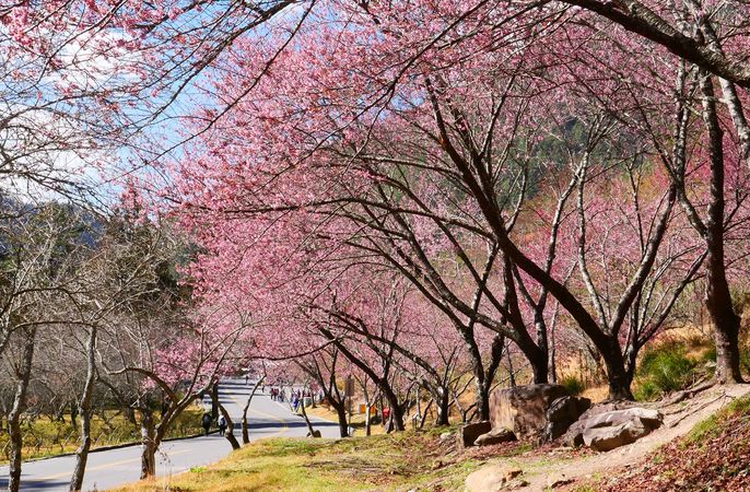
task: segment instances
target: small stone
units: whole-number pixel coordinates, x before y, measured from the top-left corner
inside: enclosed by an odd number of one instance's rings
[[[477,438],[481,435],[491,431],[492,427],[489,421],[483,421],[479,422],[467,424],[461,427],[457,433],[457,444],[459,449],[464,449],[462,448],[473,446]]]
[[[472,492],[496,492],[507,489],[511,484],[514,479],[522,474],[522,470],[515,467],[496,465],[488,465],[472,473],[466,478],[465,485],[467,491]],[[512,483],[517,487],[523,480]]]
[[[442,442],[451,438],[453,434],[450,432],[445,432],[441,434],[440,435],[439,437]]]
[[[515,441],[517,440],[515,434],[511,431],[505,428],[497,428],[491,430],[491,431],[481,435],[475,440],[474,444],[477,446],[493,445],[505,442]]]
[[[511,480],[516,477],[522,474],[524,472],[520,469],[516,468],[507,468],[506,471],[505,477],[507,480]]]
[[[553,474],[548,477],[548,483],[547,488],[552,489],[564,486],[569,484],[573,482],[574,480],[566,477],[564,474]]]
[[[567,453],[574,450],[575,448],[568,446],[560,446],[550,450],[550,454],[560,454]]]

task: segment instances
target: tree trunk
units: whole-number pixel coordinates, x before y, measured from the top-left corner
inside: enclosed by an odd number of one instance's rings
[[[533,383],[537,384],[546,383],[548,379],[547,342],[546,325],[541,314],[535,315],[535,326],[537,333],[537,340],[536,344],[527,331],[519,305],[516,289],[516,284],[513,272],[514,268],[509,256],[503,255],[504,264],[503,275],[506,292],[505,296],[510,316],[508,323],[513,327],[516,334],[512,339],[528,361],[533,371]]]
[[[537,352],[530,362],[531,363],[534,376],[534,383],[542,383],[555,382],[550,380],[550,342],[547,328],[547,324],[542,313],[537,312],[535,315],[535,323],[537,338]],[[554,373],[551,378],[554,380]],[[543,371],[541,368],[543,365]]]
[[[71,425],[75,427],[79,424],[77,424],[78,410],[78,402],[71,400],[70,405],[70,413]]]
[[[708,262],[709,273],[707,278],[706,301],[707,310],[713,325],[714,340],[716,351],[716,364],[715,381],[720,384],[739,383],[743,381],[740,369],[739,339],[740,317],[735,313],[722,265],[720,273],[713,272],[712,259],[709,255]]]
[[[631,381],[626,370],[622,353],[617,339],[611,339],[605,351],[600,350],[601,355],[603,356],[606,367],[609,391],[608,399],[613,400],[634,400],[630,387]]]
[[[94,389],[94,385],[96,373],[95,358],[96,334],[96,327],[91,327],[87,347],[87,373],[83,391],[80,401],[79,406],[81,418],[81,431],[80,444],[76,452],[76,461],[70,483],[69,488],[72,491],[80,491],[82,487],[88,455],[91,445],[91,403]]]
[[[637,358],[641,348],[636,342],[632,342],[626,350],[625,356],[626,366],[626,377],[631,385],[635,376],[635,372],[637,367]]]
[[[310,437],[313,437],[315,432],[312,426],[312,424],[306,412],[305,406],[304,403],[304,397],[303,395],[299,404],[301,409],[302,415],[305,421]]]
[[[17,492],[20,487],[22,460],[22,433],[20,425],[20,418],[26,407],[26,395],[30,378],[34,352],[34,345],[36,333],[36,329],[24,330],[26,337],[21,363],[19,367],[17,384],[12,407],[8,417],[8,429],[10,440],[9,476],[8,492]]]
[[[389,416],[387,422],[385,426],[385,430],[386,434],[390,434],[394,429],[394,423],[393,414],[389,412]]]
[[[427,405],[424,410],[423,414],[420,420],[418,425],[418,429],[423,429],[425,423],[428,415],[429,413],[430,408],[435,400],[434,399],[430,399],[427,404]]]
[[[345,405],[343,402],[336,403],[331,399],[330,403],[332,407],[336,410],[340,433],[340,437],[344,438],[349,436],[348,430],[348,426],[347,415]]]
[[[249,437],[247,417],[247,412],[249,405],[249,401],[243,409],[243,414],[241,420],[241,432],[242,444],[245,445],[249,444]]]
[[[350,351],[327,329],[319,329],[321,333],[329,340],[333,341],[340,352],[353,364],[359,368],[375,383],[387,400],[391,407],[391,414],[393,421],[394,429],[400,431],[404,431],[403,411],[398,404],[398,399],[387,379],[387,374],[382,377],[378,376],[371,368]]]
[[[387,390],[384,390],[384,394],[390,407],[390,417],[392,421],[392,430],[397,431],[405,431],[404,418],[404,411],[401,407],[395,394],[389,386]]]
[[[256,392],[265,379],[265,375],[259,379],[254,386],[243,408],[243,412],[241,422],[241,429],[242,439],[243,445],[249,444],[249,435],[247,423],[247,413],[252,400]]]
[[[218,419],[219,412],[218,407],[219,396],[218,387],[218,382],[214,382],[210,389],[210,397],[212,402],[211,413],[212,421]]]
[[[440,393],[435,400],[437,408],[437,415],[435,423],[436,426],[446,426],[450,425],[449,420],[449,408],[450,410],[449,392],[441,389]]]
[[[481,421],[489,420],[490,416],[489,397],[490,389],[490,385],[484,381],[476,383],[477,390],[476,401],[476,408],[479,419]]]
[[[533,354],[525,353],[531,367],[533,375],[533,384],[543,384],[548,382],[549,369],[548,362],[548,352],[537,349]]]
[[[481,421],[490,420],[490,408],[489,404],[492,385],[497,371],[502,361],[503,354],[506,349],[506,340],[504,336],[500,335],[495,335],[492,344],[490,355],[490,360],[485,371],[481,365],[481,357],[479,368],[476,365],[475,357],[472,357],[473,361],[475,380],[477,388],[476,405],[477,412]],[[464,415],[464,421],[466,420]]]
[[[365,402],[366,406],[365,413],[365,435],[369,437],[370,435],[371,437],[371,404],[367,399]]]
[[[553,384],[557,384],[556,363],[556,354],[555,335],[556,321],[554,321],[550,327],[549,337],[548,344],[548,362],[549,382]]]
[[[132,423],[134,427],[137,427],[137,422],[136,415],[134,409],[128,406],[122,409],[126,419],[131,423]]]
[[[218,410],[224,417],[226,422],[227,428],[224,436],[230,444],[233,450],[240,449],[240,445],[233,433],[234,427],[233,421],[224,406],[219,402],[218,397],[218,392],[211,391],[212,404],[216,406]]]
[[[421,402],[420,400],[421,396],[420,393],[420,389],[419,385],[415,385],[415,396],[416,412],[416,416],[420,421],[422,418]]]
[[[473,338],[473,330],[466,330],[462,334],[467,346],[469,357],[470,355],[473,376],[476,389],[476,407],[481,420],[489,420],[489,399],[488,399],[489,385],[485,381],[485,373],[480,352]]]
[[[708,134],[708,147],[711,176],[710,183],[710,194],[707,220],[705,226],[705,239],[708,251],[707,259],[706,300],[706,307],[713,324],[717,357],[715,379],[719,384],[743,382],[739,362],[739,345],[738,340],[740,320],[734,310],[726,274],[724,242],[725,238],[725,210],[724,187],[725,177],[723,143],[723,133],[718,119],[712,80],[710,76],[704,75],[701,86],[703,94],[703,118]]]
[[[509,375],[509,379],[510,387],[512,388],[516,387],[515,373],[510,352],[510,350],[506,350],[507,367]]]
[[[156,451],[155,438],[155,427],[151,410],[143,407],[141,410],[142,417],[141,422],[141,472],[140,479],[145,479],[155,475],[155,455]]]

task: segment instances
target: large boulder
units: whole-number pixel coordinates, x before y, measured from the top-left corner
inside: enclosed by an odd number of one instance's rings
[[[563,386],[551,384],[535,384],[530,385],[499,389],[493,391],[490,397],[490,417],[493,428],[505,428],[513,432],[519,439],[537,437],[545,431],[547,420],[547,411],[555,400],[569,395]]]
[[[632,443],[661,426],[663,422],[663,415],[657,410],[635,407],[620,410],[587,412],[575,423],[569,428],[564,439],[567,444],[576,446],[584,444],[596,450],[607,451],[623,445]]]
[[[624,445],[630,444],[649,433],[650,432],[648,428],[640,418],[635,419],[613,426],[589,428],[584,431],[582,437],[585,445],[597,451],[608,451]]]
[[[504,428],[495,428],[488,432],[479,436],[474,443],[477,446],[482,446],[498,444],[505,442],[516,441],[517,439],[513,432]]]
[[[584,444],[582,438],[583,430],[588,426],[589,420],[599,415],[606,414],[612,412],[636,407],[637,403],[630,401],[622,400],[620,401],[613,401],[597,404],[591,407],[579,417],[579,419],[570,426],[563,437],[563,442],[569,446],[579,446]]]
[[[481,468],[468,476],[465,481],[465,487],[468,492],[496,492],[509,489],[514,485],[520,486],[524,484],[518,477],[524,473],[519,469],[514,467],[495,465],[490,465]]]
[[[479,422],[466,424],[459,429],[457,433],[457,443],[459,450],[474,445],[476,440],[478,437],[491,431],[492,427],[490,421],[481,421]]]
[[[582,414],[590,408],[591,404],[591,400],[587,398],[571,396],[564,396],[553,401],[546,413],[546,425],[543,438],[544,441],[550,441],[555,439],[564,434],[570,426],[578,420]]]

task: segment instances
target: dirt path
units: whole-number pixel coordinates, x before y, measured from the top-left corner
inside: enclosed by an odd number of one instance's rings
[[[519,460],[516,464],[524,471],[523,478],[529,484],[518,490],[531,491],[543,491],[556,481],[574,480],[611,472],[616,469],[636,463],[658,447],[688,433],[697,423],[705,419],[733,400],[750,393],[750,384],[743,384],[711,388],[691,399],[658,409],[665,415],[665,423],[661,428],[632,444],[621,447],[611,451],[588,456],[569,459],[562,458],[553,454],[531,460]]]

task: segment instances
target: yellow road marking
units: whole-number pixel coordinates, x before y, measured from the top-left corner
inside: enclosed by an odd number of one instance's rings
[[[138,458],[131,459],[118,461],[92,467],[86,467],[86,472],[94,471],[99,470],[110,468],[120,465],[125,464],[136,462],[140,462],[142,458],[138,457]],[[71,476],[72,471],[51,475],[37,479],[32,479],[32,481],[44,481],[51,480],[68,476]],[[183,450],[181,451],[173,452],[169,453],[169,456],[184,454],[191,452],[191,450]]]
[[[283,427],[281,430],[269,435],[262,437],[269,438],[276,437],[285,433],[289,429],[288,425],[284,420],[279,417],[275,415],[270,414],[250,408],[248,410],[258,415],[268,417],[281,423]],[[232,395],[229,395],[230,399],[237,405],[241,408],[245,405],[241,403]]]

